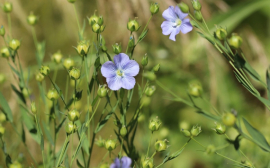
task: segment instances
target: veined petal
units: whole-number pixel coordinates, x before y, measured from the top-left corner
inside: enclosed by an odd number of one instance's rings
[[[165,21],[161,24],[162,32],[164,35],[169,35],[173,30],[174,29],[173,26],[174,23],[169,21]]]
[[[175,35],[176,37],[177,33],[178,35],[181,29],[181,26],[178,26],[180,27],[175,28],[170,35],[169,39],[173,41],[176,41]]]
[[[184,19],[180,27],[181,27],[181,31],[184,35],[185,34],[191,31],[193,28],[191,24],[189,19]]]
[[[133,88],[134,88],[136,82],[134,77],[128,76],[124,76],[126,77],[122,78],[122,88],[129,90]]]
[[[127,76],[136,76],[139,72],[139,65],[136,61],[132,60],[130,60],[125,66],[124,64],[123,71],[126,77]]]
[[[130,166],[132,162],[132,160],[128,157],[125,156],[121,158],[122,166],[122,168],[130,168]]]
[[[163,18],[169,21],[175,21],[177,18],[177,16],[174,10],[174,7],[173,6],[169,6],[169,8],[165,10],[162,14]]]
[[[115,76],[116,77],[106,78],[106,83],[107,81],[108,86],[110,89],[116,91],[114,90],[119,90],[122,86],[122,82],[121,77]]]
[[[130,59],[129,60],[129,56],[123,53],[121,53],[119,54],[114,56],[114,62],[117,68],[118,69],[122,69],[124,65],[126,65]]]
[[[189,15],[187,14],[189,13],[183,13],[179,7],[177,5],[174,10],[178,17],[182,20]]]
[[[101,68],[101,72],[104,77],[109,78],[114,77],[116,76],[116,72],[117,68],[115,64],[111,61],[108,61],[104,63]]]

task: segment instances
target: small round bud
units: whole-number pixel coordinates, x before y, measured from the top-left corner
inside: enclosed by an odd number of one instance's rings
[[[222,28],[218,28],[215,33],[216,33],[216,37],[220,40],[222,40],[226,39],[227,35],[227,31],[226,30]]]
[[[98,22],[98,25],[101,25],[99,26],[103,25],[104,19],[103,21],[103,16],[99,16],[98,20],[97,24]]]
[[[189,13],[189,7],[186,3],[182,2],[178,4],[178,5],[180,9],[183,13]]]
[[[6,115],[2,112],[0,112],[0,123],[2,123],[6,121],[7,121]]]
[[[80,73],[80,69],[76,68],[73,67],[69,72],[69,76],[72,78],[70,79],[77,80],[79,79],[81,74]]]
[[[0,35],[3,37],[5,34],[5,29],[3,25],[2,25],[0,29]]]
[[[28,96],[32,93],[31,92],[29,89],[25,88],[23,88],[22,91],[22,93],[25,98],[30,97]]]
[[[93,26],[95,23],[98,23],[99,17],[94,14],[95,15],[93,15],[88,19],[89,23],[89,25]]]
[[[101,25],[100,28],[99,33],[101,33],[105,30],[105,26],[103,25]]]
[[[202,94],[202,88],[201,84],[197,81],[192,81],[189,83],[189,87],[188,92],[191,96],[196,97],[200,97]]]
[[[231,47],[235,49],[237,49],[241,47],[243,41],[241,37],[234,33],[233,33],[230,39],[228,39],[228,42]]]
[[[3,84],[5,81],[6,80],[6,76],[4,74],[0,73],[0,84]]]
[[[12,39],[9,43],[9,48],[10,48],[15,51],[18,50],[21,44],[19,40],[15,39]]]
[[[59,97],[59,95],[57,91],[53,88],[54,89],[49,90],[47,94],[48,99],[50,99],[52,101],[57,100]]]
[[[154,159],[150,159],[149,158],[145,159],[142,163],[142,168],[153,168],[154,167],[153,160]]]
[[[5,132],[5,128],[1,125],[0,126],[0,137],[2,137],[3,136]]]
[[[147,66],[148,62],[148,56],[149,55],[145,54],[142,59],[141,63],[143,67]]]
[[[56,64],[57,64],[61,63],[63,56],[59,50],[58,52],[54,53],[51,58]]]
[[[102,44],[101,49],[103,52],[107,52],[106,42],[104,38],[102,37],[104,36],[101,36],[101,40]]]
[[[73,66],[74,68],[75,63],[73,59],[69,58],[65,59],[63,62],[63,66],[68,70],[72,68]]]
[[[190,137],[191,135],[190,131],[183,129],[180,131],[185,135],[183,136]]]
[[[47,76],[50,72],[50,68],[47,66],[41,66],[40,70],[39,70],[42,75]]]
[[[157,141],[155,144],[155,150],[159,152],[162,152],[166,150],[167,148],[167,140],[166,139],[162,141],[162,140]]]
[[[151,3],[150,10],[151,14],[153,15],[157,13],[158,13],[159,9],[159,4],[157,3]]]
[[[115,149],[116,147],[116,142],[113,140],[110,139],[106,140],[105,144],[105,148],[109,151],[111,151]]]
[[[98,137],[100,138],[95,140],[95,144],[99,147],[101,147],[101,148],[105,146],[105,140],[100,137]]]
[[[117,54],[121,53],[122,49],[121,43],[120,46],[117,42],[115,45],[112,45],[113,49],[113,51],[116,55]]]
[[[194,16],[196,20],[201,21],[202,21],[203,18],[201,12],[196,10],[194,12]]]
[[[197,0],[192,0],[192,5],[195,10],[200,11],[202,6],[201,5],[199,1]]]
[[[133,36],[130,36],[129,40],[128,45],[129,48],[133,48],[135,44],[135,42]]]
[[[77,126],[71,121],[69,121],[66,125],[65,130],[66,128],[66,132],[67,134],[71,134],[75,132],[76,132]]]
[[[69,3],[75,3],[77,1],[75,0],[68,0]]]
[[[108,85],[105,84],[103,85],[99,85],[99,87],[97,93],[100,98],[106,97],[107,95],[108,89],[105,87]]]
[[[38,17],[32,13],[27,17],[27,20],[28,24],[32,25],[32,26],[36,25],[38,21]]]
[[[35,102],[31,102],[31,111],[34,115],[38,112],[37,111],[36,107]]]
[[[233,126],[235,124],[236,120],[236,119],[235,115],[229,112],[228,112],[224,114],[222,118],[222,121],[224,125],[229,126]]]
[[[156,87],[154,86],[148,86],[145,90],[145,94],[146,96],[151,97],[154,93],[156,89]]]
[[[196,137],[202,132],[201,127],[196,125],[197,126],[193,126],[190,132],[193,137]]]
[[[101,164],[99,168],[110,168],[109,164],[108,163],[105,163]]]
[[[158,131],[161,125],[161,121],[157,118],[159,117],[156,118],[151,120],[149,124],[149,127],[150,131],[155,132],[153,131]]]
[[[151,81],[154,81],[156,78],[156,76],[154,72],[152,72],[148,71],[149,72],[145,72],[143,75],[144,77]]]
[[[68,112],[68,116],[69,120],[73,122],[78,120],[80,118],[80,114],[78,110],[74,109]]]
[[[81,41],[81,43],[80,41],[76,49],[76,50],[81,57],[87,56],[87,55],[89,51],[90,46],[89,42],[85,41]]]
[[[224,124],[216,123],[216,125],[215,129],[213,129],[217,134],[221,135],[225,134],[226,130],[226,126]]]
[[[44,77],[40,72],[35,75],[35,78],[38,82],[42,82],[44,79]]]
[[[126,125],[125,127],[124,124],[120,130],[120,135],[123,137],[125,137],[127,133]]]
[[[156,73],[157,72],[160,70],[160,64],[158,64],[154,66],[152,70],[152,71]]]
[[[10,57],[10,53],[8,48],[7,47],[3,47],[1,50],[1,56],[4,58],[9,58]]]
[[[92,26],[92,31],[95,33],[99,33],[100,31],[101,26],[97,23],[94,23]]]
[[[131,31],[131,32],[138,31],[138,30],[140,27],[137,21],[138,20],[130,20],[127,24],[127,29]]]
[[[5,2],[2,7],[5,13],[10,13],[11,12],[13,8],[12,3],[6,2]]]
[[[208,145],[205,152],[206,152],[206,154],[210,155],[215,153],[216,149],[215,146],[211,145]]]

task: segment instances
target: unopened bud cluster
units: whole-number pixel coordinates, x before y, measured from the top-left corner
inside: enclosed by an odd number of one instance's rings
[[[59,50],[58,52],[54,53],[51,58],[56,64],[60,64],[62,61],[63,56]]]
[[[121,44],[115,43],[117,44],[112,45],[113,51],[116,55],[117,54],[121,53],[122,49],[122,48]]]
[[[164,140],[158,140],[155,144],[155,149],[157,152],[161,152],[165,151],[168,147],[167,146],[168,141],[166,139]]]
[[[154,132],[159,130],[160,127],[162,123],[161,122],[158,118],[159,117],[156,118],[151,120],[149,124],[149,127],[150,131]]]
[[[151,3],[150,7],[150,11],[153,16],[155,14],[158,13],[159,9],[159,4],[157,3]]]
[[[191,130],[189,131],[185,129],[182,129],[181,132],[185,135],[183,136],[190,137],[196,137],[202,132],[201,127],[196,125],[197,126],[193,126]]]
[[[99,16],[98,18],[94,12],[94,15],[93,15],[88,19],[90,26],[91,24],[92,30],[94,33],[102,33],[104,31],[105,27],[103,24],[104,23],[103,16]]]
[[[109,152],[110,150],[110,152],[116,148],[116,144],[115,140],[114,140],[109,139],[105,141],[105,147]]]
[[[30,24],[32,26],[36,25],[38,21],[38,17],[32,13],[27,17],[27,21],[29,25]]]
[[[86,55],[88,54],[90,47],[90,45],[88,41],[82,40],[84,41],[80,41],[76,48],[75,48],[78,54],[82,57],[88,56]]]
[[[197,81],[193,81],[189,83],[189,87],[188,91],[189,95],[193,96],[194,97],[201,97],[202,95],[202,88],[201,84]]]

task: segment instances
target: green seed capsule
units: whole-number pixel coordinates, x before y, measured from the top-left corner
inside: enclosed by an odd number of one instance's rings
[[[161,152],[165,151],[167,148],[167,140],[160,140],[155,143],[155,147],[156,151]]]

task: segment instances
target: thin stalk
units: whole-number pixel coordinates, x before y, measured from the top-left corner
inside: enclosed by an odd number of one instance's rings
[[[150,140],[148,145],[147,154],[146,156],[148,157],[149,152],[150,148],[151,140],[152,140],[153,132],[151,132]]]
[[[11,39],[12,37],[12,29],[11,26],[12,28],[11,24],[11,20],[10,13],[7,14],[8,19],[9,31]]]
[[[73,6],[75,13],[76,18],[79,30],[79,34],[81,35],[81,29],[78,17],[77,12],[75,5],[74,3]]]
[[[53,75],[53,82],[55,82],[57,77],[58,71],[58,67],[56,67],[56,68]]]
[[[35,114],[36,125],[38,133],[39,134],[41,135],[39,136],[43,136],[41,132],[40,128],[38,124],[37,116]],[[42,154],[43,162],[44,167],[46,168],[46,164],[44,154],[44,149],[43,151],[41,147]]]
[[[204,17],[202,17],[203,22],[206,28],[209,33],[210,35],[211,33],[205,21]],[[199,11],[201,15],[202,15],[201,11]]]
[[[158,151],[155,151],[150,158],[152,159],[155,155],[157,152]]]
[[[61,151],[58,161],[56,167],[59,167],[61,159],[62,159],[65,149],[65,147],[69,141],[69,139],[70,135],[69,134],[66,138]]]
[[[150,18],[149,18],[147,23],[142,32],[144,32],[150,22],[151,19],[153,15],[151,15]]]
[[[38,42],[35,30],[35,29],[32,25],[31,29],[34,42],[36,49],[37,51],[38,49]]]

